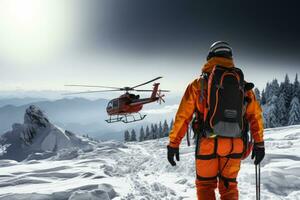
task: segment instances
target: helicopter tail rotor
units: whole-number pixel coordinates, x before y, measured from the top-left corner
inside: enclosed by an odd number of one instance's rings
[[[162,102],[165,103],[165,100],[163,98],[165,95],[161,93],[162,91],[163,90],[158,90],[157,94],[158,100],[157,101],[160,105]]]

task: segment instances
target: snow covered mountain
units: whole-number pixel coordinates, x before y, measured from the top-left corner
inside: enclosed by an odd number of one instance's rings
[[[108,118],[106,111],[107,102],[110,100],[104,99],[91,100],[83,98],[67,98],[50,101],[51,100],[40,101],[18,106],[16,105],[6,105],[0,108],[0,135],[10,130],[13,123],[23,123],[23,117],[24,113],[29,106],[33,104],[39,107],[43,111],[45,112],[52,123],[62,128],[76,133],[87,134],[94,138],[104,140],[116,140],[123,141],[124,135],[124,131],[134,128],[136,129],[154,123],[166,120],[171,121],[177,110],[180,99],[177,97],[170,97],[168,95],[165,99],[167,103],[166,104],[158,105],[155,103],[145,105],[141,113],[148,115],[144,120],[134,123],[127,123],[129,124],[119,123],[109,124],[104,120]],[[9,103],[9,102],[3,100],[4,102]],[[11,99],[13,103],[15,100]]]
[[[34,102],[27,104],[18,106],[16,105],[6,105],[0,108],[0,135],[5,132],[9,130],[12,124],[17,122],[22,124],[23,120],[23,115],[26,110],[30,105],[34,105],[38,106],[41,110],[45,111],[53,123],[58,125],[63,128],[77,132],[86,132],[99,131],[100,133],[99,127],[103,130],[108,130],[107,123],[103,120],[107,117],[105,110],[108,100],[103,99],[91,100],[86,99],[82,98],[72,98],[70,99],[60,99],[51,101],[49,100]]]
[[[75,148],[88,149],[92,147],[88,141],[83,141],[83,139],[68,131],[65,131],[56,126],[51,123],[47,117],[37,106],[31,105],[26,110],[24,117],[24,123],[22,124],[16,123],[12,125],[12,130],[7,132],[0,137],[0,143],[2,146],[2,152],[0,156],[0,159],[11,159],[15,160],[20,161],[24,159],[28,156],[34,153],[44,153],[48,152],[48,155],[52,155],[52,153],[64,149],[70,149]]]
[[[180,161],[176,167],[171,167],[166,158],[166,146],[168,142],[167,138],[157,140],[151,140],[143,142],[132,142],[124,144],[119,142],[95,142],[91,151],[73,150],[65,151],[46,158],[35,156],[20,162],[9,160],[0,160],[0,200],[23,200],[31,199],[38,200],[61,199],[76,200],[80,199],[105,200],[139,200],[143,199],[156,200],[195,200],[196,196],[194,182],[195,178],[194,161],[194,146],[188,147],[183,140],[180,150]],[[266,129],[265,133],[266,145],[266,157],[262,164],[261,185],[261,199],[268,200],[299,200],[300,194],[300,125],[273,129]],[[238,179],[240,192],[240,200],[255,200],[255,168],[252,160],[248,159],[243,161]]]

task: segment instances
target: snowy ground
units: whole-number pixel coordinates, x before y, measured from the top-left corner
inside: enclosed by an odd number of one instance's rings
[[[194,164],[194,147],[187,147],[184,140],[181,147],[181,160],[176,167],[170,166],[166,159],[166,150],[167,138],[139,143],[129,143],[125,145],[117,142],[98,143],[93,150],[88,152],[74,151],[60,153],[47,159],[37,160],[38,156],[31,157],[37,159],[20,162],[8,160],[0,160],[0,200],[29,199],[37,200],[44,199],[68,199],[72,200],[83,199],[102,199],[127,200],[142,199],[146,200],[196,199],[194,181],[195,177]],[[300,126],[281,128],[266,130],[266,157],[262,165],[262,192],[261,199],[268,200],[277,200],[281,199],[290,200],[300,200]],[[255,169],[251,160],[244,160],[239,177],[240,200],[255,199]]]

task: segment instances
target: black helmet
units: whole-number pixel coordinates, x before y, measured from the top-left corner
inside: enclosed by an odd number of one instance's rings
[[[228,43],[223,41],[217,41],[212,44],[209,50],[208,57],[207,55],[207,60],[208,60],[213,57],[219,57],[232,58],[232,49]]]

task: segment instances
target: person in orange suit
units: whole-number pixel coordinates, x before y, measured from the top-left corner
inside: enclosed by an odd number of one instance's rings
[[[241,159],[243,155],[244,145],[242,138],[214,137],[200,136],[196,143],[196,183],[198,200],[215,200],[215,189],[218,187],[221,198],[221,200],[238,200],[237,178],[241,163]],[[176,165],[175,158],[179,162],[179,147],[182,140],[186,133],[193,116],[198,115],[199,120],[203,119],[203,114],[206,105],[202,102],[207,102],[207,82],[198,78],[189,84],[183,96],[175,118],[174,124],[169,136],[169,143],[167,147],[168,155],[168,160],[172,166]],[[245,91],[245,98],[248,102],[245,105],[244,118],[249,125],[251,134],[254,140],[254,145],[251,156],[257,166],[263,160],[265,153],[263,134],[263,126],[262,111],[260,105],[256,100],[254,92],[252,89]],[[218,65],[229,68],[234,67],[234,62],[232,56],[232,50],[228,43],[220,41],[214,43],[210,48],[206,63],[202,69],[202,73],[210,74],[215,66]]]

